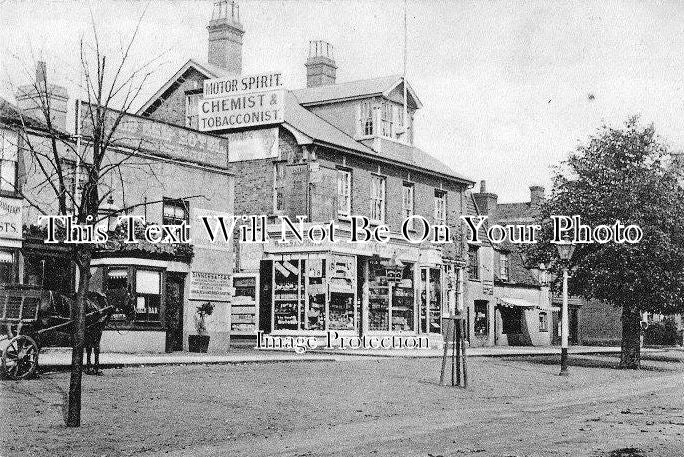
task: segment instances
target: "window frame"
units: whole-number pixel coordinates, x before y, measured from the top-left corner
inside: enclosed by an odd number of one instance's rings
[[[549,323],[548,314],[546,311],[542,311],[540,312],[539,313],[539,332],[549,332]]]
[[[509,281],[510,277],[510,261],[508,253],[500,252],[499,255],[499,276],[501,280],[505,281]]]
[[[480,270],[479,247],[468,245],[468,280],[479,281],[481,280]]]
[[[199,101],[201,97],[202,93],[185,93],[185,115],[184,117],[185,121],[184,123],[185,127],[193,129],[198,130],[199,126]],[[195,106],[194,114],[190,114],[190,106]],[[197,103],[198,104],[194,105],[191,102],[194,98]]]
[[[348,168],[338,167],[336,179],[337,185],[337,213],[338,217],[348,217],[351,215],[352,201],[352,170]],[[341,199],[346,199],[346,203],[345,208],[342,208]],[[345,177],[343,179],[344,183],[341,185],[342,182],[341,177]]]
[[[436,225],[447,225],[447,192],[440,189],[435,189],[434,195],[433,212],[433,219]],[[440,218],[439,214],[440,210],[442,212],[442,216]]]
[[[273,172],[273,214],[283,214],[285,210],[284,197],[284,181],[287,162],[285,161],[274,161]],[[278,206],[282,204],[282,208]]]
[[[189,225],[189,201],[184,199],[166,197],[162,197],[162,225],[180,225],[184,222]],[[167,219],[166,210],[167,206],[171,206],[172,204],[176,208],[182,207],[184,212],[184,217],[181,219],[175,216],[167,216],[175,222],[170,222]]]
[[[19,155],[21,138],[18,132],[10,129],[0,128],[0,195],[14,197],[19,194],[20,188],[18,172]],[[11,176],[12,181],[7,183],[3,176],[3,169],[5,164],[9,164],[13,169]],[[11,134],[15,144],[12,144],[11,140],[7,139]],[[6,145],[8,147],[6,152]]]
[[[386,197],[387,177],[385,176],[373,173],[371,174],[370,187],[370,220],[374,223],[384,223],[386,216]],[[380,218],[377,218],[376,209],[378,203],[380,203]],[[377,188],[376,183],[380,183],[379,190],[380,195],[376,195]]]
[[[403,219],[402,223],[415,214],[415,187],[414,183],[410,182],[404,181],[402,185],[402,213]],[[414,220],[412,219],[408,222],[407,226],[410,230],[414,229]],[[411,191],[407,193],[411,196],[410,197],[410,208],[407,207],[407,194],[405,191],[408,189]]]
[[[369,137],[374,135],[376,129],[374,115],[374,111],[373,100],[368,99],[366,100],[362,100],[359,105],[359,111],[357,128],[360,137]]]

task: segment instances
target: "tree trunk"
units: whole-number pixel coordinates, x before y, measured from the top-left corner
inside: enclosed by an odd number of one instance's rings
[[[74,323],[72,337],[72,357],[70,382],[68,399],[67,414],[65,422],[67,427],[79,427],[81,416],[81,395],[83,358],[86,322],[85,323],[86,305],[85,298],[89,287],[90,271],[91,253],[87,252],[81,256],[80,263],[78,270],[79,285],[71,318]]]
[[[622,314],[622,335],[620,368],[627,369],[639,369],[640,365],[641,327],[640,323],[641,315],[637,308],[629,306],[624,306]]]

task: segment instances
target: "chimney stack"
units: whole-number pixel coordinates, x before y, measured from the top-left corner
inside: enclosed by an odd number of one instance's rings
[[[536,185],[532,185],[534,186],[530,186],[530,209],[534,211],[538,211],[543,203],[545,191],[544,187]]]
[[[491,217],[495,217],[497,207],[498,195],[493,193],[488,193],[486,190],[486,181],[482,180],[480,183],[480,193],[474,193],[473,196],[481,213],[481,215],[485,215]]]
[[[240,22],[239,11],[239,5],[233,0],[219,0],[214,5],[211,19],[207,27],[208,31],[208,62],[213,65],[217,66],[226,70],[231,74],[238,75],[242,73],[242,50],[243,36],[245,32]]]
[[[19,86],[16,93],[17,104],[20,109],[27,115],[42,122],[46,122],[45,112],[49,104],[49,115],[53,128],[66,131],[66,118],[68,102],[68,93],[65,88],[57,85],[47,83],[47,77],[46,62],[38,61],[36,67],[36,76],[35,83]]]
[[[333,45],[325,41],[319,40],[309,42],[309,54],[305,65],[307,73],[307,87],[315,87],[335,84],[337,67],[334,60],[333,49]]]

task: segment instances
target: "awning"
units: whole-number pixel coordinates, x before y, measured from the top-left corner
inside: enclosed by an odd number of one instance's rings
[[[548,311],[558,311],[560,308],[545,304],[540,304],[536,303],[523,299],[517,298],[503,297],[499,297],[498,302],[499,306],[512,307],[519,307],[529,309],[538,309]]]
[[[537,303],[535,303],[519,298],[499,297],[498,300],[500,306],[511,307],[519,307],[532,309],[540,307]]]

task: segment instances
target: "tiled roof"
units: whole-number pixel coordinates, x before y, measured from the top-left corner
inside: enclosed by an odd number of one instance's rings
[[[20,109],[3,98],[0,98],[0,123],[18,125],[18,126],[22,125],[22,115]],[[40,130],[46,128],[44,123],[36,119],[25,114],[23,114],[23,118],[24,122],[27,127]]]
[[[312,139],[322,143],[343,148],[370,156],[405,164],[430,172],[438,173],[462,181],[471,182],[473,181],[457,173],[445,164],[419,148],[398,143],[385,149],[381,154],[375,151],[302,106],[302,104],[384,93],[402,81],[402,76],[397,75],[382,77],[291,91],[286,91],[284,122]],[[209,78],[228,76],[226,70],[208,63],[189,59],[174,76],[163,85],[152,98],[141,107],[137,114],[142,114],[191,67],[196,69]],[[416,103],[421,104],[408,84],[407,87]]]
[[[499,203],[496,207],[497,212],[496,217],[498,221],[502,222],[525,221],[529,221],[534,220],[536,216],[536,212],[532,210],[529,202],[522,202],[518,203]]]
[[[402,75],[392,75],[382,77],[320,86],[295,90],[294,93],[300,103],[305,105],[311,103],[353,98],[383,93],[394,86],[402,80]]]

